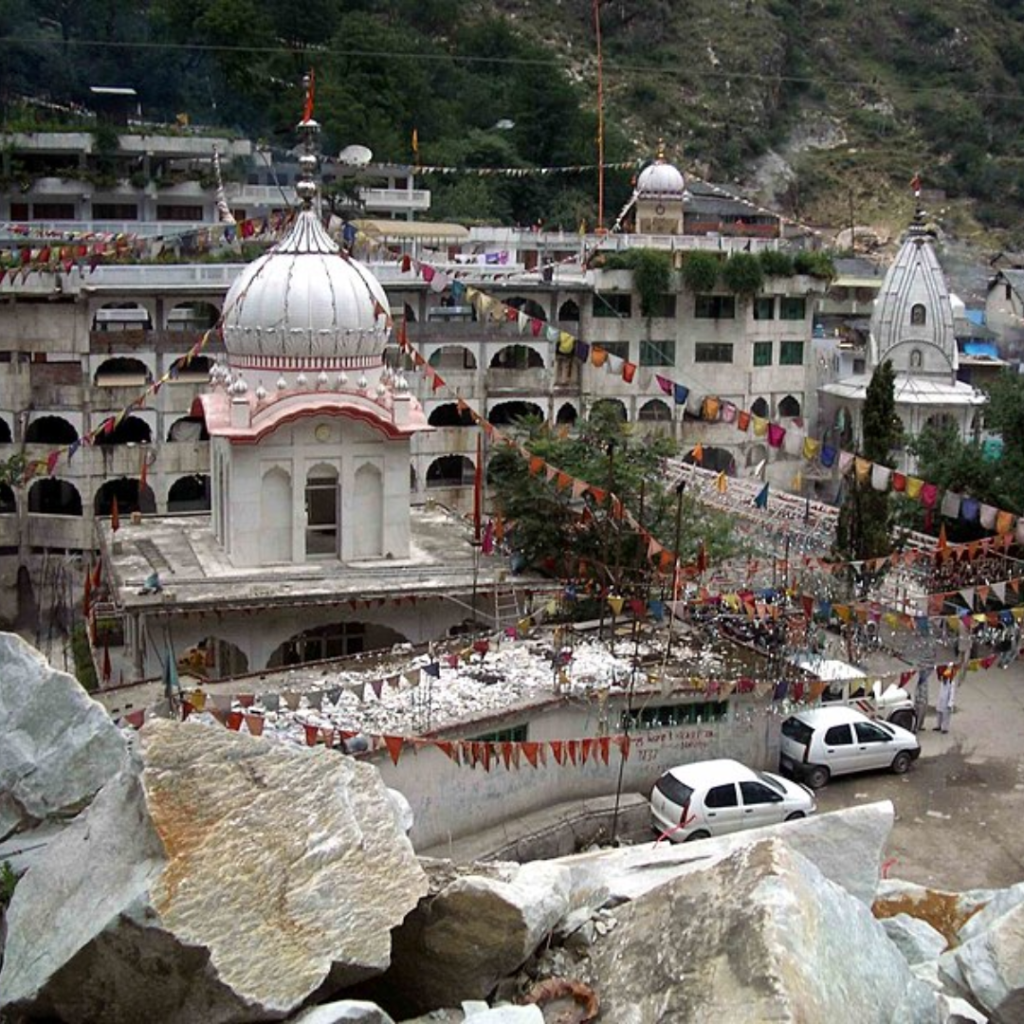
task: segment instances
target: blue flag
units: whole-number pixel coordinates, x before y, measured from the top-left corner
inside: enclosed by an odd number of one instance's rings
[[[689,394],[689,389],[683,385],[678,383],[674,383],[674,400],[676,405],[685,405]]]
[[[769,488],[769,484],[766,482],[764,486],[755,498],[754,501],[755,506],[761,509],[766,509],[768,504]]]

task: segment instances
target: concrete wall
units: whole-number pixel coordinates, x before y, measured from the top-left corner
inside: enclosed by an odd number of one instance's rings
[[[417,850],[437,846],[540,809],[571,800],[580,800],[615,793],[620,767],[619,747],[612,743],[608,766],[593,758],[584,766],[558,765],[548,749],[547,763],[534,768],[522,757],[518,768],[506,769],[499,756],[489,770],[457,765],[438,748],[429,744],[417,750],[407,743],[396,766],[385,751],[373,755],[386,784],[404,793],[416,815],[411,838]],[[730,756],[752,766],[777,769],[779,716],[771,714],[763,703],[759,705],[740,699],[731,702],[728,721],[636,731],[631,737],[630,754],[623,767],[622,791],[648,793],[661,773],[679,763]],[[571,739],[598,735],[595,720],[596,708],[566,706],[530,720],[528,735],[529,740]]]

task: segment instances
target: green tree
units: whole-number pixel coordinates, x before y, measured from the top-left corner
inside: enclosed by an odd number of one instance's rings
[[[985,427],[998,434],[1004,443],[998,469],[1004,501],[1002,506],[1018,513],[1024,511],[1024,376],[1004,371],[988,388],[989,402],[985,409]]]
[[[562,578],[576,577],[581,561],[587,565],[590,576],[602,585],[612,584],[625,593],[636,583],[647,563],[646,543],[625,518],[617,518],[609,504],[597,501],[592,494],[575,499],[570,488],[559,489],[542,474],[530,474],[529,462],[515,449],[502,447],[492,457],[489,472],[495,506],[511,525],[510,544],[529,564]],[[623,423],[608,407],[595,406],[589,419],[568,435],[537,422],[527,425],[526,450],[575,478],[616,496],[636,519],[667,548],[674,550],[679,496],[666,484],[663,461],[677,450],[674,441],[662,435],[635,435],[630,424]],[[736,552],[729,518],[706,510],[691,495],[683,494],[679,554],[686,561],[693,560],[702,541],[712,562]]]
[[[865,560],[886,556],[893,550],[891,517],[888,492],[874,490],[869,480],[861,485],[855,477],[847,482],[837,527],[836,548],[842,558],[854,560]],[[861,455],[872,462],[892,467],[894,453],[902,441],[902,426],[895,408],[894,388],[895,376],[891,362],[887,360],[874,369],[867,391],[863,410]]]

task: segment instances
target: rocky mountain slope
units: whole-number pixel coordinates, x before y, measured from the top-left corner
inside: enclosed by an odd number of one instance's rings
[[[607,160],[648,158],[663,136],[671,158],[705,176],[747,186],[788,213],[819,225],[904,225],[910,206],[909,180],[919,171],[946,230],[994,247],[1019,245],[1024,195],[1024,6],[1017,0],[659,0],[390,0],[313,0],[299,9],[265,0],[152,0],[126,8],[103,0],[36,4],[12,0],[0,9],[0,101],[8,127],[18,126],[15,98],[31,93],[57,103],[87,100],[89,85],[114,82],[138,88],[144,111],[171,119],[185,111],[194,125],[219,123],[287,145],[301,104],[301,72],[316,68],[318,111],[329,147],[358,142],[371,146],[378,158],[486,167],[592,163],[596,157],[597,20],[603,45]],[[439,216],[509,222],[538,219],[568,227],[594,213],[596,182],[583,177],[559,182],[432,181]],[[609,209],[629,195],[629,176],[620,172],[607,181]]]

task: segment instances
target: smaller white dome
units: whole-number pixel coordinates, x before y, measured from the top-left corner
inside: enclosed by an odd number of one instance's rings
[[[639,197],[683,199],[685,190],[685,177],[674,165],[665,161],[664,157],[659,155],[657,159],[643,170],[638,177],[636,190]]]

